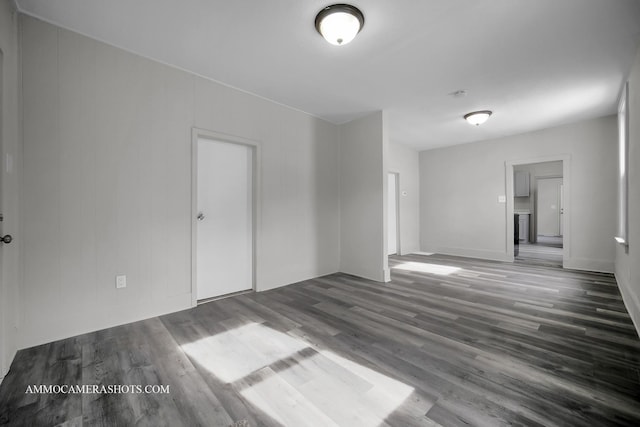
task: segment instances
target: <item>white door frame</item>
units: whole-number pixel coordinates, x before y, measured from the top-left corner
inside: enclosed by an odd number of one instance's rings
[[[253,150],[252,181],[252,277],[252,290],[256,291],[258,272],[257,266],[258,252],[258,240],[260,233],[260,203],[261,149],[260,142],[237,136],[193,127],[192,130],[192,171],[191,194],[192,205],[191,206],[191,229],[192,233],[191,258],[191,287],[192,299],[191,303],[192,307],[197,306],[197,205],[197,185],[198,169],[197,165],[198,155],[198,139],[205,139],[241,145],[251,148]]]
[[[508,160],[505,162],[506,202],[506,222],[505,251],[508,260],[514,261],[514,198],[513,194],[514,182],[514,166],[557,161],[562,161],[563,167],[564,200],[563,231],[563,268],[567,268],[571,258],[571,247],[572,243],[571,236],[571,158],[569,154],[561,154],[552,156],[513,160]]]

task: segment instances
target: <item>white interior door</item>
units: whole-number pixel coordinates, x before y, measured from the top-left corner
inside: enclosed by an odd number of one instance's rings
[[[197,163],[197,202],[196,275],[197,297],[200,300],[251,289],[253,285],[253,149],[247,146],[202,138],[198,140]]]
[[[387,215],[388,221],[387,232],[388,230],[387,247],[387,255],[398,254],[398,221],[397,208],[398,204],[397,191],[397,175],[394,173],[388,173],[388,210]]]
[[[539,178],[537,182],[537,234],[548,236],[561,236],[561,231],[560,225],[561,223],[561,187],[563,182],[562,178]]]

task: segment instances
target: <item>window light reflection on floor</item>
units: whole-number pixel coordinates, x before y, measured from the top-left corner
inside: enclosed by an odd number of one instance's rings
[[[344,426],[377,426],[412,394],[413,388],[370,369],[329,352],[321,352],[275,375],[270,375],[264,380],[242,391],[242,395],[275,420],[283,425]]]
[[[426,263],[414,262],[407,262],[391,267],[395,269],[410,271],[429,273],[437,275],[448,275],[452,274],[461,270],[461,268],[457,267],[442,265]]]
[[[182,346],[186,353],[221,380],[227,382],[252,404],[277,422],[286,425],[334,426],[355,425],[366,427],[378,426],[415,391],[412,387],[329,351],[312,351],[305,342],[257,323],[251,323],[238,328]],[[273,367],[274,362],[284,359],[287,363],[279,365],[279,370]],[[429,408],[419,408],[417,417]]]
[[[249,323],[240,327],[181,346],[185,352],[221,380],[227,383],[231,383],[238,380],[263,367],[294,354],[298,351],[308,347],[306,343],[257,323]]]

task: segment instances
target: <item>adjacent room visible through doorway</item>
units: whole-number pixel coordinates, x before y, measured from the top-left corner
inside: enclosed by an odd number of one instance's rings
[[[563,203],[564,199],[563,194],[564,187],[563,178],[563,163],[562,160],[518,165],[514,166],[514,261],[520,263],[543,265],[554,267],[562,267],[563,261],[564,234],[563,225],[564,208]]]
[[[387,255],[391,255],[400,254],[399,241],[399,234],[398,209],[399,205],[398,200],[398,173],[388,173],[388,189],[387,212]]]

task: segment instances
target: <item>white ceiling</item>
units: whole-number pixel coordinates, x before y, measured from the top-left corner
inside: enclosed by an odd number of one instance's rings
[[[301,110],[335,123],[343,123],[380,109],[388,111],[390,142],[412,146],[420,150],[499,137],[615,113],[621,86],[631,66],[640,36],[640,0],[357,0],[350,3],[360,8],[365,16],[365,27],[352,43],[340,47],[327,44],[314,29],[314,18],[318,11],[333,1],[323,0],[17,0],[18,8],[23,12],[136,53],[172,65]],[[472,127],[462,120],[462,114],[479,109],[493,109],[493,117],[481,127]],[[448,94],[464,88],[469,95],[457,99]]]

